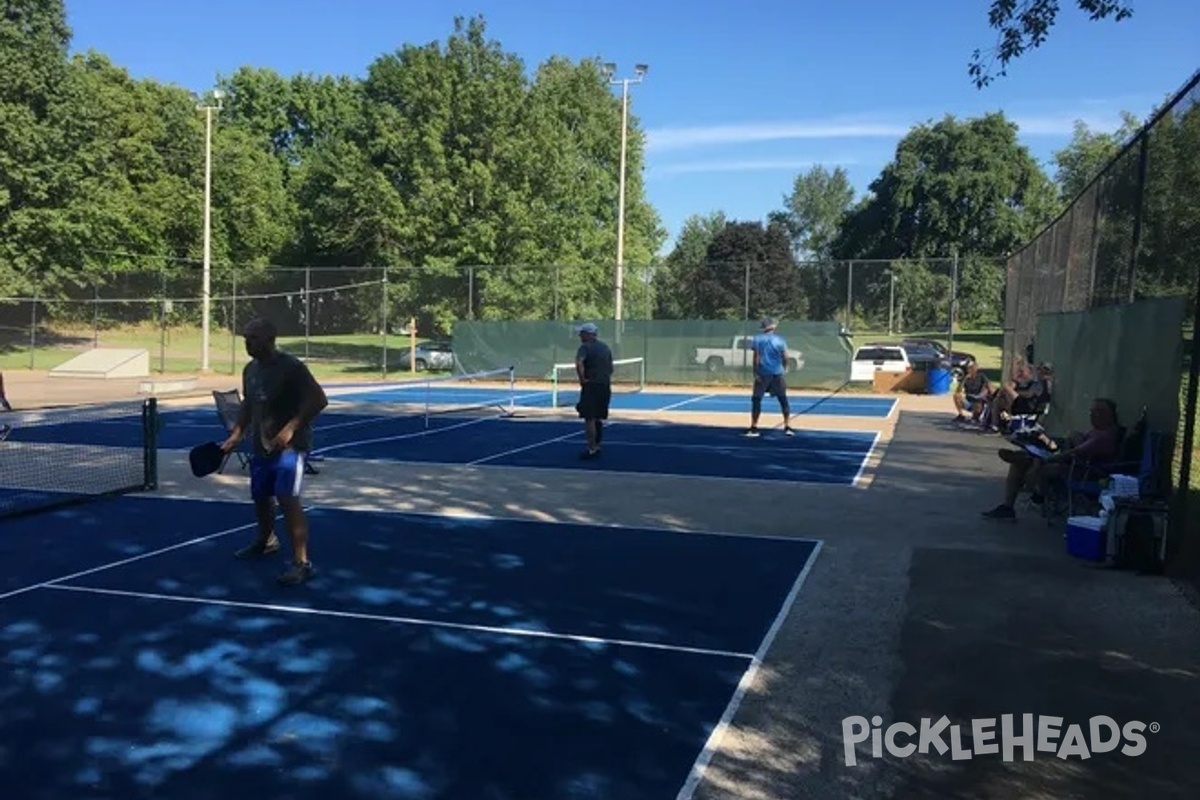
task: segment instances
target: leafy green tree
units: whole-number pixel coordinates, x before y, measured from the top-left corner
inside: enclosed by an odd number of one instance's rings
[[[978,89],[988,85],[997,77],[1005,76],[1007,65],[1027,52],[1044,44],[1057,20],[1061,5],[1059,0],[992,0],[988,17],[990,27],[998,31],[998,42],[986,55],[982,50],[975,50],[967,71]],[[1131,17],[1133,12],[1131,4],[1110,0],[1075,0],[1076,6],[1094,22],[1110,18],[1118,22]]]
[[[663,319],[685,319],[698,304],[695,294],[694,278],[706,268],[709,248],[714,238],[726,227],[727,219],[724,212],[717,211],[702,215],[692,215],[684,220],[674,246],[662,266],[654,275],[656,307],[655,317]]]
[[[921,307],[948,309],[949,276],[945,261],[956,254],[970,264],[960,276],[958,291],[960,308],[971,309],[975,318],[992,318],[1002,302],[1003,275],[997,257],[1017,249],[1035,235],[1056,212],[1057,198],[1054,186],[1025,146],[1017,140],[1017,127],[998,113],[961,121],[949,116],[935,123],[916,126],[898,144],[895,156],[870,186],[869,193],[848,216],[832,249],[839,259],[900,259],[910,262],[897,277],[897,302],[904,302],[906,323],[934,312],[917,312]],[[854,297],[886,297],[888,276],[880,270],[854,270]],[[913,271],[928,268],[928,259],[941,259],[936,281]],[[981,271],[986,266],[994,274],[985,279]],[[933,285],[946,287],[931,295]]]
[[[783,225],[775,223],[729,221],[713,238],[707,249],[705,264],[692,272],[693,298],[689,316],[704,319],[752,319],[767,315],[796,319],[805,317],[806,307],[799,268],[794,258],[789,233]]]
[[[29,294],[42,275],[54,266],[53,253],[61,224],[57,209],[68,183],[59,166],[67,151],[54,122],[54,109],[60,101],[67,69],[67,52],[70,36],[63,0],[8,0],[0,17],[0,130],[0,290],[10,294]]]
[[[1067,145],[1053,154],[1056,170],[1055,179],[1062,201],[1068,203],[1080,194],[1086,187],[1139,131],[1141,124],[1134,115],[1128,112],[1122,112],[1122,125],[1114,132],[1091,131],[1086,124],[1080,121],[1075,122],[1072,139]]]
[[[854,189],[845,170],[841,166],[831,170],[819,165],[795,177],[791,192],[784,197],[784,206],[780,218],[786,226],[792,238],[797,257],[802,260],[819,261],[828,259],[839,230],[850,210],[854,199]]]

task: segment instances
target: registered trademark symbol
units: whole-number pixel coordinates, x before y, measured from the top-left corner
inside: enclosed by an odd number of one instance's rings
[[[1161,729],[1160,723],[1153,722],[1148,725],[1150,733],[1158,733]]]

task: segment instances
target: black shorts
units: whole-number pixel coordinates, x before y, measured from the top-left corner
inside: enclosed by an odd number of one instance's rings
[[[1035,414],[1036,410],[1036,402],[1034,398],[1021,397],[1019,396],[1014,399],[1010,413],[1023,416]]]
[[[580,417],[584,419],[596,419],[603,420],[608,418],[611,395],[611,384],[587,382],[582,385],[579,402],[575,405]]]
[[[753,390],[753,398],[761,400],[764,395],[768,394],[780,399],[786,398],[787,394],[786,384],[782,375],[766,376],[756,375]]]

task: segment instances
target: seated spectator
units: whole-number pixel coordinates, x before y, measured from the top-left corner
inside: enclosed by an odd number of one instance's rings
[[[1004,502],[983,514],[987,518],[1009,520],[1015,519],[1015,502],[1022,489],[1029,488],[1034,504],[1042,503],[1048,484],[1057,479],[1065,479],[1074,459],[1083,459],[1085,466],[1112,463],[1118,456],[1119,444],[1119,427],[1116,404],[1107,398],[1097,398],[1093,403],[1090,412],[1091,431],[1081,436],[1073,434],[1060,444],[1043,437],[1042,442],[1051,452],[1042,458],[1025,449],[999,451],[999,457],[1009,465],[1005,486]]]
[[[990,430],[1001,431],[1005,429],[1008,420],[1014,415],[1027,415],[1036,414],[1050,394],[1050,382],[1052,375],[1052,367],[1048,364],[1043,364],[1034,369],[1021,360],[1014,366],[1013,378],[994,394],[989,414],[988,426]]]
[[[971,362],[967,368],[966,375],[958,387],[953,399],[957,413],[956,421],[961,422],[971,421],[976,422],[980,421],[993,393],[993,389],[988,378],[978,367],[977,363]]]

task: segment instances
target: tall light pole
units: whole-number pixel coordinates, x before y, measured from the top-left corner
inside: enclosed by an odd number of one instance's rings
[[[616,64],[607,62],[604,66],[604,71],[611,84],[622,86],[622,109],[619,184],[617,246],[615,280],[615,308],[614,319],[621,322],[623,314],[624,247],[626,176],[628,123],[629,88],[631,84],[640,84],[649,68],[647,64],[635,64],[635,78],[615,78]]]
[[[202,348],[201,371],[207,373],[210,369],[209,354],[211,303],[211,182],[212,160],[212,126],[213,112],[222,110],[221,100],[224,96],[224,91],[217,89],[211,92],[209,99],[202,100],[196,107],[204,112],[206,122],[203,221],[202,318]]]

